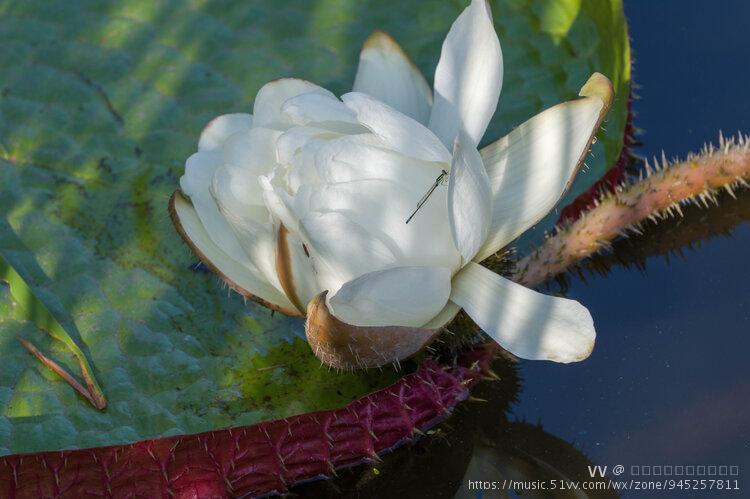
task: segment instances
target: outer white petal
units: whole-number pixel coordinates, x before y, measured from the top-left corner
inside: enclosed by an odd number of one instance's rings
[[[613,90],[609,80],[597,72],[589,80],[580,93],[584,98],[560,104],[546,110],[535,116],[498,141],[482,149],[481,154],[490,180],[493,196],[492,221],[488,239],[474,260],[480,261],[502,248],[545,216],[556,204],[569,187],[580,167],[598,128],[613,99]]]
[[[488,334],[503,347],[518,357],[535,360],[549,360],[565,363],[582,360],[589,356],[594,346],[595,332],[592,318],[588,310],[577,301],[545,295],[524,287],[502,277],[474,262],[469,262],[453,279],[450,299],[462,307],[471,318]]]
[[[358,121],[376,135],[388,146],[405,155],[427,161],[435,161],[449,163],[451,159],[450,153],[435,135],[422,124],[372,97],[362,93],[352,92],[341,96],[344,103],[356,113]]]
[[[283,78],[266,83],[258,92],[255,99],[253,111],[254,119],[254,126],[283,129],[288,128],[292,123],[289,117],[283,114],[281,110],[283,104],[289,99],[299,95],[312,92],[336,98],[331,92],[319,86],[304,80],[293,78]]]
[[[222,163],[222,154],[219,150],[194,153],[187,160],[184,174],[180,180],[181,189],[190,199],[205,229],[216,246],[234,260],[244,265],[252,265],[245,254],[229,224],[225,218],[220,212],[217,205],[210,192],[213,177],[216,170]]]
[[[251,129],[253,122],[253,116],[245,113],[237,113],[233,114],[228,114],[216,117],[207,124],[201,133],[198,147],[199,151],[207,151],[216,149],[222,146],[227,138],[237,132]]]
[[[450,269],[436,267],[395,267],[365,274],[343,285],[335,295],[329,297],[327,301],[330,310],[337,318],[350,324],[361,326],[421,326],[437,315],[446,304],[450,291]]]
[[[313,259],[321,289],[335,293],[342,284],[364,273],[396,265],[396,259],[391,249],[375,236],[343,214],[334,212],[326,213],[309,213],[300,222],[302,238],[310,243],[309,250],[313,255]]]
[[[254,268],[239,262],[226,253],[223,248],[217,245],[206,229],[194,207],[178,192],[174,196],[170,204],[173,218],[177,227],[181,234],[202,260],[213,268],[231,286],[238,292],[251,299],[258,299],[271,307],[289,315],[298,315],[294,306],[283,293],[273,286]]]
[[[486,0],[473,0],[471,4],[457,19],[452,26],[443,44],[440,59],[436,69],[434,87],[434,102],[429,122],[429,128],[450,148],[459,130],[464,128],[477,146],[480,141],[497,106],[503,77],[503,64],[500,44],[494,29],[490,9]]]
[[[453,240],[462,256],[464,263],[470,261],[485,241],[490,226],[492,202],[489,180],[480,156],[472,140],[462,131],[458,135],[454,148],[448,188],[448,214]]]
[[[398,43],[389,34],[377,30],[365,41],[360,56],[359,65],[352,90],[370,95],[423,124],[428,123],[432,102],[432,92],[422,73],[410,60]]]

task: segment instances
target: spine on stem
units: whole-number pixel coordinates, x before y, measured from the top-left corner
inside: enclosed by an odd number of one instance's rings
[[[646,161],[645,174],[640,179],[627,181],[619,185],[611,192],[603,194],[596,202],[575,221],[558,226],[540,247],[520,260],[513,275],[515,281],[530,287],[536,286],[562,273],[581,260],[610,247],[611,242],[618,237],[627,237],[630,233],[641,234],[645,223],[657,223],[664,218],[682,215],[682,207],[689,203],[708,208],[712,204],[718,205],[717,194],[722,189],[734,197],[736,190],[749,186],[750,174],[750,137],[741,135],[735,138],[726,139],[720,135],[719,147],[707,146],[698,155],[690,154],[686,160],[670,163],[663,154],[661,161],[655,159],[653,167]]]

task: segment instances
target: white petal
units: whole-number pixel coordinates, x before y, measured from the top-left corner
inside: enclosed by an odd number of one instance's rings
[[[313,137],[304,144],[291,159],[289,167],[287,169],[287,181],[288,189],[291,193],[295,193],[301,188],[306,185],[311,187],[320,185],[321,181],[318,174],[315,164],[316,155],[320,148],[324,146],[328,143],[329,139],[324,136],[319,137]]]
[[[448,213],[453,239],[465,262],[470,262],[486,239],[489,229],[492,205],[492,201],[489,180],[480,156],[473,142],[464,132],[460,132],[455,144],[448,188]]]
[[[434,317],[443,309],[450,293],[450,270],[438,267],[395,267],[365,274],[343,285],[335,295],[329,297],[327,303],[332,313],[339,319],[352,325],[365,326],[421,326]]]
[[[258,179],[262,175],[270,173],[275,165],[275,144],[281,132],[264,128],[256,127],[249,130],[241,131],[229,137],[223,145],[224,164],[217,169],[213,177],[211,192],[225,217],[231,222],[258,223],[263,224],[269,220]]]
[[[502,347],[521,358],[536,360],[549,360],[566,363],[582,360],[589,356],[594,346],[595,332],[592,318],[588,310],[577,301],[542,294],[508,280],[473,262],[469,262],[453,279],[450,299],[462,307],[471,318]]]
[[[319,283],[322,290],[328,290],[335,293],[342,284],[364,273],[396,265],[396,260],[392,251],[377,237],[343,214],[334,212],[327,213],[309,213],[300,221],[302,238],[310,243],[309,251],[313,254],[314,262],[320,262],[316,267]]]
[[[277,227],[270,220],[269,211],[260,187],[258,185],[260,177],[249,168],[226,164],[218,168],[214,175],[211,191],[213,198],[220,208],[221,213],[235,236],[243,252],[267,282],[283,292],[275,267]]]
[[[213,177],[216,170],[222,163],[222,154],[219,150],[194,153],[187,160],[184,174],[180,180],[181,191],[188,196],[202,223],[214,244],[233,259],[244,265],[252,265],[248,259],[226,219],[220,212],[218,207],[210,192]]]
[[[352,90],[370,95],[423,124],[428,123],[432,102],[432,92],[420,70],[413,64],[400,46],[389,34],[377,30],[365,42],[360,54],[359,65]]]
[[[594,74],[580,92],[584,98],[560,104],[548,109],[533,117],[496,142],[482,149],[481,155],[489,176],[493,197],[492,219],[488,239],[475,258],[478,262],[505,246],[545,216],[555,205],[571,184],[582,163],[601,121],[609,107],[613,97],[611,83],[602,75]]]
[[[182,191],[191,198],[192,208],[196,211],[204,229],[214,244],[233,261],[255,272],[258,279],[263,280],[280,291],[282,290],[275,272],[274,260],[275,248],[275,233],[271,224],[264,222],[263,210],[261,206],[249,210],[241,203],[242,195],[238,199],[232,189],[235,179],[234,175],[242,172],[222,164],[223,151],[197,152],[187,160],[185,173],[180,181]],[[253,180],[243,178],[243,182]]]
[[[314,261],[308,247],[301,238],[285,229],[280,227],[278,235],[278,245],[276,255],[276,269],[280,282],[284,285],[285,293],[301,312],[305,313],[307,305],[311,299],[321,291],[318,284],[314,266]]]
[[[219,116],[208,123],[203,130],[200,136],[198,147],[199,151],[207,151],[216,149],[222,146],[227,138],[237,132],[251,129],[253,122],[253,115],[242,113],[236,113]]]
[[[257,270],[239,262],[226,253],[223,248],[217,245],[207,231],[198,213],[190,203],[177,192],[172,201],[173,214],[178,228],[184,235],[189,243],[203,261],[211,266],[237,291],[249,298],[256,297],[269,303],[289,315],[298,315],[294,306],[280,291],[270,284]]]
[[[311,140],[318,138],[331,139],[336,138],[339,134],[326,129],[309,126],[295,126],[284,132],[277,141],[276,145],[277,159],[279,164],[286,165],[292,164],[294,158],[303,147]]]
[[[311,123],[342,122],[357,125],[358,123],[355,115],[344,103],[334,96],[317,92],[306,93],[289,99],[282,105],[282,112],[290,118],[296,125],[307,125]]]
[[[409,224],[404,222],[414,210],[416,203],[435,180],[430,177],[425,184],[406,185],[379,179],[354,181],[328,185],[314,192],[310,200],[311,209],[321,212],[331,211],[344,214],[388,245],[397,257],[400,264],[406,266],[428,266],[458,268],[461,258],[452,241],[447,211],[447,188],[440,184]]]
[[[224,160],[225,164],[219,167],[214,174],[211,192],[225,217],[231,221],[242,219],[256,223],[264,223],[269,220],[258,179],[262,175],[270,173],[275,165],[275,144],[280,132],[257,127],[250,130],[239,132],[231,136],[223,145]]]
[[[315,165],[321,178],[330,183],[339,183],[370,179],[390,180],[408,186],[428,187],[440,173],[441,169],[438,163],[421,161],[417,159],[407,157],[393,150],[385,148],[372,134],[361,134],[341,137],[327,142],[316,154]]]
[[[460,129],[464,129],[477,146],[478,145],[497,106],[503,77],[503,65],[501,48],[493,24],[490,9],[486,0],[473,0],[453,24],[443,44],[440,59],[436,69],[434,87],[434,102],[429,122],[429,128],[450,148]]]
[[[331,92],[319,86],[304,80],[293,78],[283,78],[266,83],[258,92],[255,99],[253,112],[254,118],[254,126],[282,129],[288,128],[292,123],[289,117],[283,114],[281,110],[283,104],[289,99],[299,95],[314,92],[336,98]]]
[[[284,190],[283,183],[276,175],[271,176],[260,176],[259,181],[263,194],[263,198],[266,206],[273,215],[292,232],[295,233],[299,231],[299,223],[296,215],[293,209],[293,198]]]
[[[450,323],[456,315],[460,312],[461,308],[460,306],[449,300],[439,313],[422,326],[427,329],[438,329],[443,327]]]
[[[233,135],[223,145],[224,161],[229,164],[244,168],[258,175],[270,173],[276,164],[276,144],[281,134],[279,131],[260,127],[254,127],[250,130],[242,131]]]
[[[449,163],[451,159],[450,153],[435,135],[422,124],[372,97],[362,93],[353,92],[341,96],[344,103],[355,112],[360,123],[377,135],[386,145],[408,156],[428,161],[436,161]]]
[[[231,225],[243,249],[263,277],[280,292],[284,293],[276,268],[276,261],[278,225],[270,222],[262,224],[249,222],[245,219],[231,220]]]
[[[243,168],[228,164],[224,164],[215,171],[211,188],[211,193],[219,207],[221,212],[227,220],[231,221],[244,219],[248,222],[257,223],[264,223],[268,221],[269,215],[264,202],[258,179],[258,175]]]

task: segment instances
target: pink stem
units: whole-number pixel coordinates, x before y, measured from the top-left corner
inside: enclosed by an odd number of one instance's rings
[[[734,189],[748,186],[747,181],[750,177],[750,139],[740,136],[736,139],[726,140],[721,136],[719,149],[709,147],[699,155],[691,155],[684,161],[669,165],[665,159],[652,171],[647,163],[648,177],[631,184],[618,186],[615,191],[604,195],[593,208],[583,213],[578,220],[558,228],[537,250],[519,261],[513,277],[515,281],[530,287],[538,285],[565,271],[579,261],[609,246],[611,241],[632,231],[638,233],[646,219],[656,223],[658,219],[682,213],[682,205],[689,202],[708,207],[710,202],[717,203],[715,193],[722,188],[734,196]]]

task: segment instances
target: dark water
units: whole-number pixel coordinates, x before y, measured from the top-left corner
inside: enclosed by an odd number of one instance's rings
[[[569,295],[588,305],[597,322],[598,342],[590,360],[574,367],[525,362],[520,370],[525,381],[519,404],[511,410],[516,417],[542,421],[548,431],[569,441],[575,440],[598,464],[650,465],[739,465],[741,474],[750,472],[750,371],[747,360],[750,343],[750,275],[747,262],[750,241],[746,192],[739,203],[724,196],[721,210],[730,211],[744,203],[745,222],[736,227],[731,238],[715,236],[694,250],[684,250],[684,258],[649,257],[645,272],[615,267],[608,276],[589,280],[588,284],[574,282]],[[668,1],[626,3],[635,62],[634,77],[641,98],[635,104],[637,126],[644,128],[637,154],[677,156],[699,149],[704,142],[716,142],[719,129],[730,135],[740,130],[750,133],[750,67],[750,48],[746,20],[750,18],[750,3],[739,2]],[[706,213],[692,213],[694,219]]]
[[[750,497],[750,368],[747,360],[750,349],[750,272],[747,265],[750,246],[750,193],[744,191],[737,201],[721,196],[721,207],[711,211],[690,209],[685,221],[667,223],[632,241],[616,245],[614,257],[596,259],[597,268],[610,267],[607,275],[586,274],[586,282],[572,277],[567,295],[584,303],[595,317],[598,335],[594,353],[586,362],[572,365],[522,361],[515,373],[505,370],[506,380],[482,389],[489,402],[464,405],[436,436],[388,456],[377,466],[346,473],[337,481],[298,488],[301,495],[360,495],[364,497],[482,497],[508,497],[495,493],[466,492],[466,477],[495,480],[507,477],[532,480],[563,476],[588,480],[587,464],[606,466],[624,465],[623,480],[706,479],[729,479],[740,491],[724,491],[620,492],[622,497]],[[634,75],[640,98],[634,105],[637,126],[643,129],[637,154],[650,157],[665,151],[668,157],[683,156],[718,138],[719,129],[729,136],[740,130],[750,134],[750,31],[750,3],[744,0],[714,2],[674,0],[658,2],[634,1],[626,3],[635,60]],[[518,401],[506,405],[514,394]],[[612,496],[598,491],[594,496]]]

